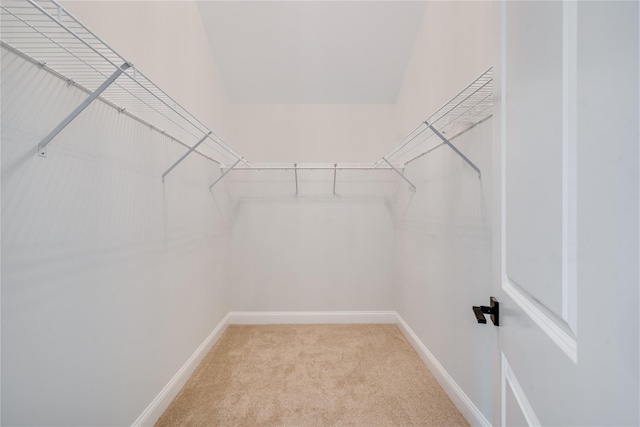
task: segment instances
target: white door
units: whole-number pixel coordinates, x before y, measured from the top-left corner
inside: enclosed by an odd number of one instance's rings
[[[501,324],[497,329],[500,360],[496,364],[495,425],[639,425],[639,173],[639,2],[611,2],[508,1],[497,6],[497,23],[500,27],[494,87],[496,95],[494,157],[496,208],[494,215],[494,295],[501,304]]]

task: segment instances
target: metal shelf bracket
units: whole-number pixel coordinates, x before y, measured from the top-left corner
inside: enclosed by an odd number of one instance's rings
[[[426,120],[425,123],[438,138],[439,138],[455,152],[468,164],[477,172],[479,177],[481,177],[481,172],[479,168],[472,162],[444,136],[430,124]]]
[[[167,170],[162,174],[162,180],[164,183],[164,180],[167,174],[168,174],[196,149],[196,148],[206,140],[212,132],[210,131],[204,136],[195,144],[182,156]]]
[[[402,172],[401,172],[395,167],[385,158],[383,157],[382,159],[402,178],[413,188],[414,192],[418,190],[417,189],[415,185],[404,176]]]
[[[209,187],[209,191],[211,191],[216,184],[227,174],[232,170],[236,167],[235,166],[243,159],[240,158],[227,170],[221,174],[221,176]]]
[[[38,155],[42,157],[46,157],[46,145],[54,138],[100,95],[105,90],[127,69],[131,67],[131,63],[125,62],[83,102],[54,129],[38,144]]]

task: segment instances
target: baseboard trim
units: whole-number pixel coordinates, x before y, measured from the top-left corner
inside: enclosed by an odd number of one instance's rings
[[[472,426],[491,427],[491,424],[427,348],[399,314],[394,311],[334,311],[330,312],[229,312],[143,412],[131,426],[153,426],[167,408],[205,356],[222,335],[230,324],[338,324],[361,323],[396,324],[401,331],[451,399]]]
[[[171,402],[182,388],[193,372],[213,346],[220,338],[228,326],[230,315],[227,314],[173,377],[169,382],[136,420],[131,426],[153,426],[168,407]]]
[[[468,422],[473,426],[491,427],[491,423],[487,419],[472,401],[427,348],[424,344],[412,330],[400,315],[396,313],[396,322],[397,326],[413,347],[434,376],[438,382],[461,412]]]
[[[338,324],[361,323],[396,323],[396,313],[393,311],[328,311],[324,312],[229,312],[229,324]]]

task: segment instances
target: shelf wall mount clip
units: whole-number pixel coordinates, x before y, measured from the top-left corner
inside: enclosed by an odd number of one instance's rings
[[[125,62],[85,100],[71,113],[55,128],[38,144],[38,155],[41,157],[46,157],[46,147],[49,143],[54,138],[68,125],[85,109],[125,71],[133,65],[129,62]]]
[[[211,135],[212,131],[210,131],[205,135],[195,144],[182,156],[173,164],[162,174],[162,181],[164,182],[165,177],[187,157],[194,151],[196,150],[199,145],[200,145]]]
[[[211,191],[216,184],[230,172],[234,169],[237,164],[243,159],[241,158],[239,158],[231,167],[221,174],[221,176],[209,187],[209,191]]]
[[[417,189],[415,185],[405,177],[403,173],[401,172],[395,167],[384,157],[381,159],[388,164],[398,175],[402,178],[413,188],[414,192],[418,190]]]
[[[437,130],[427,121],[424,121],[425,125],[430,128],[433,133],[442,140],[442,142],[448,146],[464,160],[468,164],[477,172],[479,177],[481,177],[481,172],[479,168],[456,147],[445,137]]]

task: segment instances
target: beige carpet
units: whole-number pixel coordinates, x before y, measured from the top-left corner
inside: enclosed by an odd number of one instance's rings
[[[395,325],[359,325],[233,325],[229,327],[158,421],[156,426],[427,426],[455,426],[468,424],[447,396]]]

